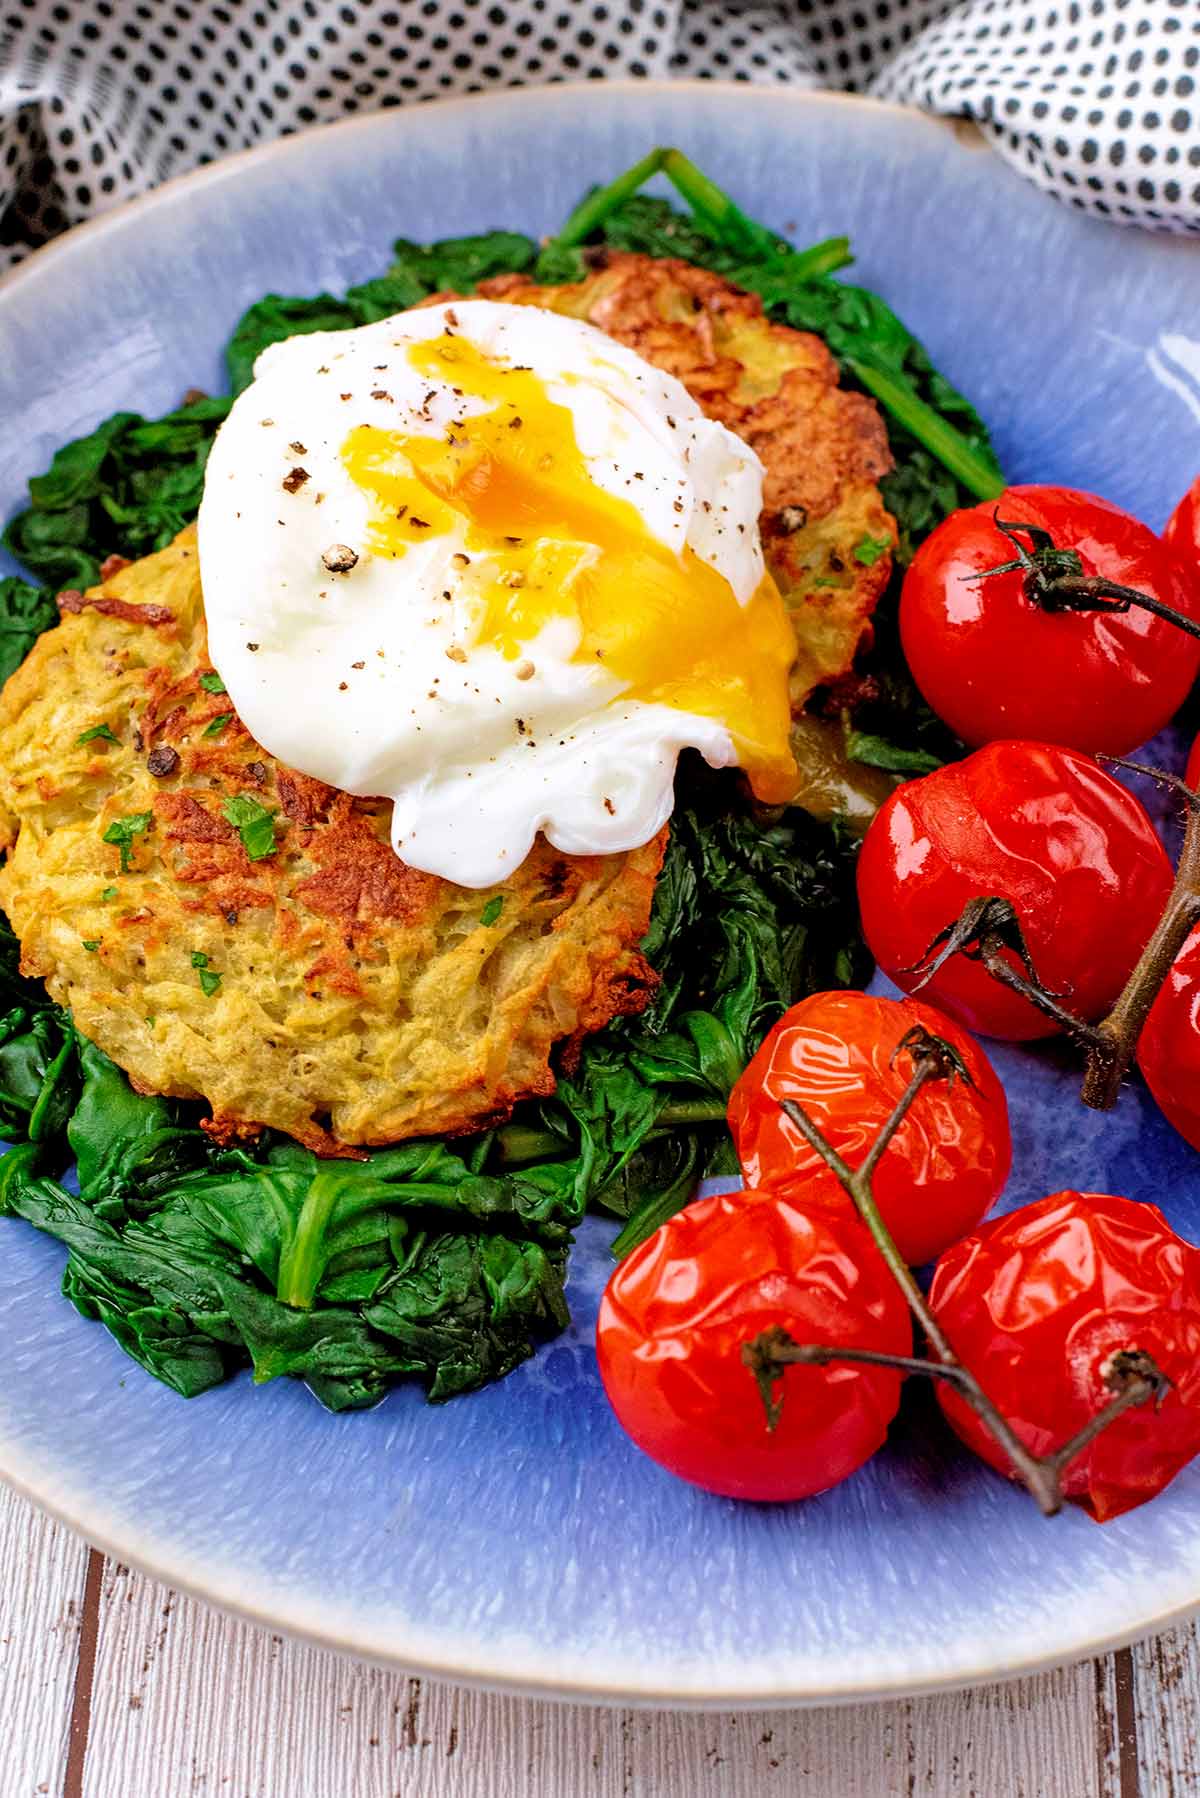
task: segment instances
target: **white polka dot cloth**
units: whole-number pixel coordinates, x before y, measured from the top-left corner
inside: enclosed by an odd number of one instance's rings
[[[1070,204],[1117,221],[1200,234],[1200,0],[839,0],[390,0],[191,0],[0,0],[0,261],[12,260],[66,226],[224,152],[343,114],[494,86],[596,78],[685,76],[844,87],[975,119],[996,149],[1030,178]]]

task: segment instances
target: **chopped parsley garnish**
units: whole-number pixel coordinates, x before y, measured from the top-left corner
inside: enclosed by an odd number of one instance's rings
[[[82,945],[85,951],[93,953],[97,951],[100,947],[100,940],[96,939],[82,939]]]
[[[250,795],[240,794],[225,800],[222,809],[225,819],[237,829],[246,854],[251,861],[263,859],[275,853],[277,847],[274,821],[276,814]]]
[[[101,902],[107,902],[116,897],[118,893],[118,889],[115,885],[111,885],[102,890],[99,896]]]
[[[131,866],[131,851],[134,838],[148,830],[153,820],[152,810],[113,819],[103,834],[103,842],[119,847],[120,857],[120,872],[127,873]]]
[[[214,718],[204,730],[203,737],[208,738],[218,736],[231,721],[233,714],[227,712]]]
[[[208,692],[214,694],[224,694],[227,690],[224,682],[219,674],[214,671],[210,671],[199,676],[199,685]]]
[[[500,917],[503,910],[504,902],[503,896],[497,895],[488,901],[480,916],[480,925],[487,927],[494,925]]]
[[[193,951],[191,955],[191,965],[196,969],[200,986],[205,995],[210,997],[218,992],[223,973],[209,968],[209,957],[202,951]]]
[[[874,538],[867,534],[854,547],[853,553],[855,560],[865,566],[873,566],[892,546],[891,539],[886,537]]]
[[[813,588],[838,588],[841,584],[838,579],[828,576],[819,576],[814,578],[811,584]]]
[[[94,740],[101,739],[119,746],[119,739],[105,722],[83,732],[76,740],[76,747],[82,746]]]

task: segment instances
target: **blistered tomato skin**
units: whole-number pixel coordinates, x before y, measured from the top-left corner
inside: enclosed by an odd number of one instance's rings
[[[853,1366],[789,1367],[775,1393],[784,1400],[777,1427],[770,1432],[755,1380],[741,1361],[741,1346],[771,1326],[783,1326],[797,1341],[911,1354],[912,1330],[904,1300],[858,1218],[820,1203],[803,1208],[787,1199],[743,1191],[699,1200],[676,1215],[618,1265],[603,1296],[597,1328],[597,1353],[605,1389],[624,1430],[645,1453],[673,1473],[713,1493],[751,1500],[791,1500],[810,1496],[846,1479],[879,1448],[899,1404],[900,1376],[886,1369]]]
[[[1002,1217],[948,1250],[935,1271],[929,1302],[955,1350],[1031,1450],[1041,1456],[1061,1446],[1115,1396],[1102,1377],[1109,1358],[1121,1349],[1146,1352],[1172,1383],[1159,1404],[1148,1402],[1121,1415],[1063,1472],[1064,1493],[1104,1522],[1157,1495],[1200,1450],[1200,1252],[1174,1233],[1157,1207],[1114,1196],[1065,1191]],[[1012,1477],[1007,1458],[967,1403],[940,1381],[937,1397],[959,1437],[989,1464]]]
[[[899,788],[873,820],[858,860],[858,889],[865,939],[883,970],[907,992],[915,987],[930,944],[973,898],[999,896],[1013,903],[1040,979],[1069,1010],[1089,1020],[1104,1015],[1121,990],[1165,906],[1172,884],[1172,869],[1146,812],[1134,796],[1086,755],[1046,744],[1001,741]],[[923,986],[921,996],[982,1035],[1023,1041],[1057,1033],[1057,1027],[1025,999],[994,981],[980,963],[957,954]]]
[[[831,1203],[851,1204],[830,1172],[780,1108],[782,1098],[797,1101],[851,1167],[860,1165],[913,1075],[914,1061],[898,1048],[907,1031],[919,1026],[949,1042],[964,1061],[970,1079],[934,1080],[924,1086],[880,1162],[873,1181],[874,1198],[900,1251],[911,1266],[925,1263],[978,1224],[1004,1187],[1012,1155],[1005,1093],[981,1048],[945,1014],[913,999],[897,1001],[854,991],[815,994],[791,1008],[772,1030],[734,1088],[729,1109],[730,1127],[748,1185],[788,1193],[801,1205],[818,1192]]]
[[[1200,928],[1192,931],[1155,999],[1138,1041],[1137,1060],[1150,1091],[1169,1122],[1194,1147],[1200,1150]]]
[[[1176,507],[1164,532],[1164,541],[1184,567],[1185,572],[1193,573],[1200,581],[1200,476],[1198,476]]]
[[[1085,751],[1125,754],[1164,727],[1189,692],[1200,667],[1200,641],[1139,607],[1123,613],[1047,611],[1026,595],[1023,575],[1016,571],[980,579],[983,572],[1014,559],[1015,549],[994,522],[1028,522],[1048,532],[1058,548],[1078,550],[1084,576],[1098,576],[1145,593],[1183,613],[1200,618],[1200,582],[1193,581],[1161,539],[1131,515],[1095,496],[1061,488],[1034,485],[1010,488],[999,499],[954,513],[920,546],[905,579],[900,610],[902,645],[914,678],[932,707],[966,743],[976,746],[998,738],[1026,737],[1063,744]]]

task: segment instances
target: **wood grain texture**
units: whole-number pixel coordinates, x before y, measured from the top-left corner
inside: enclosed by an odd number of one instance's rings
[[[1200,1791],[1200,1630],[1194,1622],[1136,1646],[1131,1652],[1133,1711],[1136,1725],[1139,1798],[1191,1798]]]
[[[431,1684],[355,1664],[223,1617],[124,1569],[110,1568],[104,1586],[84,1798],[127,1798],[131,1792],[174,1798],[209,1790],[256,1798],[471,1798],[788,1798],[1119,1798],[1110,1766],[1102,1761],[1096,1711],[1097,1676],[1090,1664],[1006,1686],[942,1698],[838,1710],[717,1715],[606,1710],[516,1700]]]
[[[1189,1798],[1200,1790],[1200,1630],[1189,1625],[1094,1664],[945,1697],[839,1710],[722,1715],[606,1710],[522,1701],[435,1685],[365,1667],[230,1620],[118,1566],[106,1563],[99,1583],[96,1646],[80,1798],[182,1798],[213,1790],[238,1798],[523,1798],[980,1798]],[[62,1794],[73,1701],[77,1698],[79,1629],[88,1562],[85,1546],[0,1487],[0,1798]]]
[[[78,1638],[87,1559],[86,1546],[0,1484],[0,1792],[6,1798],[61,1791],[66,1764]]]

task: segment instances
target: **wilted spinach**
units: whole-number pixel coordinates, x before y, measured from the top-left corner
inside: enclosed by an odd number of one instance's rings
[[[64,1291],[84,1315],[103,1321],[130,1355],[185,1396],[198,1393],[248,1362],[260,1381],[285,1373],[304,1378],[325,1404],[338,1409],[375,1402],[396,1377],[419,1376],[434,1399],[448,1397],[503,1374],[568,1321],[562,1287],[571,1218],[520,1175],[489,1175],[478,1170],[487,1138],[465,1160],[441,1143],[412,1143],[359,1162],[321,1161],[298,1145],[268,1132],[252,1149],[219,1147],[199,1128],[200,1108],[135,1093],[123,1073],[40,995],[7,1014],[0,1051],[0,1126],[16,1145],[0,1162],[0,1213],[22,1217],[67,1245]],[[0,940],[0,983],[19,987],[13,938]],[[55,1177],[73,1155],[78,1192]]]

